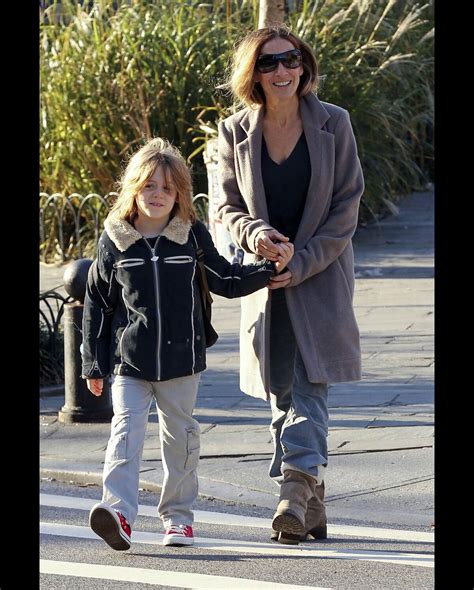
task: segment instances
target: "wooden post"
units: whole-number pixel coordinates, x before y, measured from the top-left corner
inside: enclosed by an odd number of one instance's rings
[[[284,6],[284,0],[260,0],[259,7],[259,20],[258,27],[262,28],[275,25],[282,25],[284,22],[285,13]]]

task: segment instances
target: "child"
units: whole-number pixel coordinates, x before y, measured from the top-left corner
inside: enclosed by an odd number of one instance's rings
[[[194,541],[192,504],[198,494],[197,469],[200,446],[199,424],[192,416],[196,399],[200,374],[206,367],[206,347],[201,296],[196,267],[196,249],[202,248],[208,284],[211,291],[228,298],[244,296],[266,286],[273,275],[283,269],[293,254],[292,244],[281,244],[280,255],[276,263],[265,260],[247,265],[231,264],[218,253],[206,228],[196,217],[192,202],[192,185],[190,172],[181,154],[165,140],[156,137],[137,151],[129,161],[120,184],[120,194],[105,222],[105,229],[98,243],[97,257],[89,271],[83,318],[83,375],[90,391],[97,396],[101,396],[104,380],[113,372],[112,397],[114,414],[104,464],[102,501],[92,508],[89,520],[91,528],[115,550],[125,550],[131,547],[131,530],[138,511],[139,470],[151,401],[155,398],[158,412],[164,477],[158,511],[165,528],[164,545],[192,545]]]

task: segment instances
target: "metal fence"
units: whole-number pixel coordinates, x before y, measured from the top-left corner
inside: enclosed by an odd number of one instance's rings
[[[61,324],[64,312],[64,305],[74,299],[69,296],[64,296],[55,290],[49,290],[39,294],[39,323],[40,345],[40,385],[44,386],[62,383],[63,379],[64,363],[63,332]]]
[[[59,193],[49,194],[42,192],[40,196],[40,260],[45,263],[64,262],[72,259],[87,258],[95,258],[97,243],[103,230],[103,225],[109,210],[119,193],[109,192],[104,196],[94,193],[84,196],[78,193],[65,196]],[[200,193],[194,196],[193,201],[200,219],[207,224],[208,201],[208,194]]]
[[[118,193],[111,192],[103,196],[93,193],[84,196],[78,193],[74,193],[68,196],[57,193],[50,195],[46,193],[40,193],[40,260],[47,263],[52,262],[64,262],[68,260],[89,257],[94,257],[97,243],[103,228],[104,221]]]

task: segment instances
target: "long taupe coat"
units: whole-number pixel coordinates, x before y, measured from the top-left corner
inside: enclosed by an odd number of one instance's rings
[[[321,102],[313,93],[300,98],[300,110],[311,163],[311,177],[303,214],[295,240],[295,253],[288,266],[293,278],[285,290],[288,308],[297,343],[310,381],[329,383],[359,380],[361,376],[361,358],[359,332],[353,309],[354,277],[354,259],[351,239],[356,229],[359,204],[364,187],[363,176],[348,112],[337,105]],[[218,211],[220,219],[230,231],[235,243],[255,260],[255,238],[262,229],[271,229],[261,169],[262,126],[264,111],[262,107],[255,110],[245,109],[219,123],[219,186],[222,196]],[[263,289],[241,299],[240,356],[240,387],[246,394],[269,399],[269,381],[270,289]]]

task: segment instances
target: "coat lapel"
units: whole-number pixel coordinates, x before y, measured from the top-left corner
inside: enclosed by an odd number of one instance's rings
[[[263,109],[259,108],[254,110],[248,110],[240,123],[247,136],[244,140],[237,145],[237,150],[239,166],[242,172],[242,179],[246,187],[246,194],[250,196],[251,201],[247,203],[249,209],[249,213],[256,218],[268,222],[269,218],[263,181],[261,166],[261,154],[263,122]]]
[[[331,188],[331,180],[333,176],[334,156],[334,136],[322,129],[330,115],[313,93],[301,98],[300,110],[311,163],[311,175],[304,210],[295,239],[295,249],[303,247],[313,235],[315,230],[323,217],[328,204],[326,194]]]

